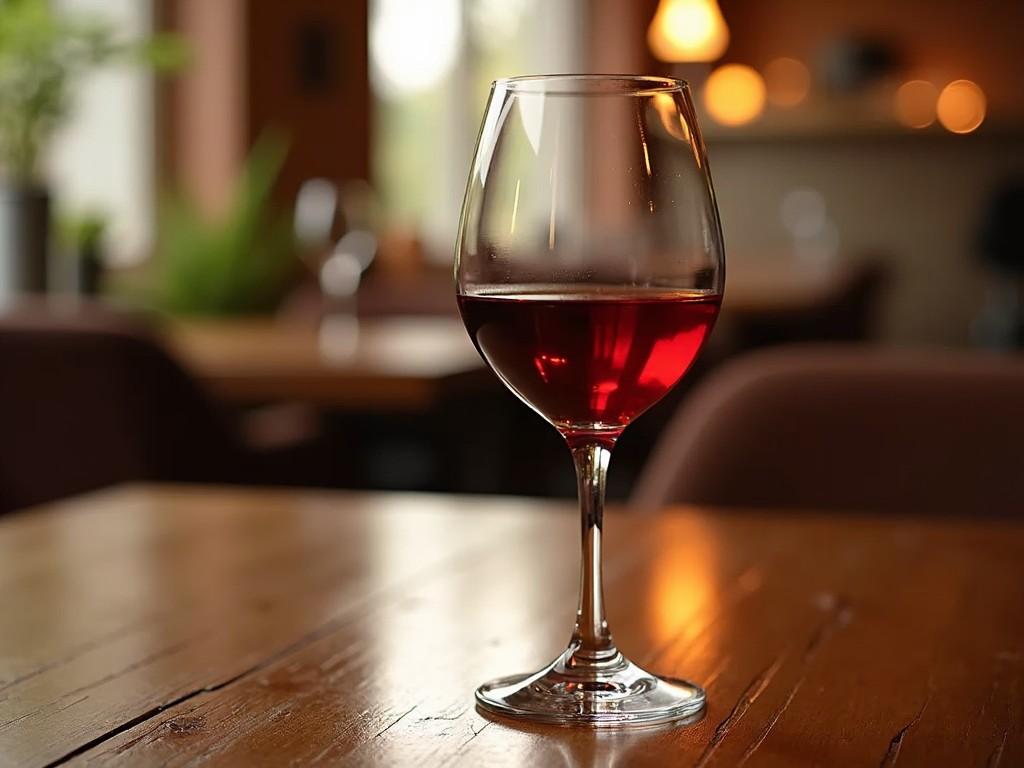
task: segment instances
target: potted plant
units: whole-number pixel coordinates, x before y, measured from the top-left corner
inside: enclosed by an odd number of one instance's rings
[[[184,315],[227,315],[265,312],[275,307],[288,287],[297,265],[294,236],[290,217],[273,206],[272,192],[287,154],[287,140],[273,132],[267,132],[256,141],[236,181],[233,196],[226,210],[216,216],[205,215],[195,201],[181,193],[166,195],[160,210],[157,243],[149,292],[149,303],[165,313]]]
[[[0,0],[0,299],[24,291],[45,290],[50,210],[49,194],[40,176],[39,159],[49,140],[69,112],[73,87],[85,74],[102,65],[117,62],[143,62],[161,71],[178,67],[184,59],[183,45],[173,36],[157,36],[145,41],[120,41],[112,24],[101,19],[57,12],[48,0]]]

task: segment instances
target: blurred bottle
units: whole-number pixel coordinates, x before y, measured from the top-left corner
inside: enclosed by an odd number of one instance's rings
[[[291,316],[312,315],[319,318],[334,314],[355,314],[356,298],[364,274],[375,261],[378,249],[378,240],[375,229],[377,204],[372,188],[363,180],[348,181],[339,186],[324,178],[308,179],[301,187],[296,202],[294,217],[294,227],[302,259],[307,266],[312,279],[295,291],[284,307],[284,313]]]

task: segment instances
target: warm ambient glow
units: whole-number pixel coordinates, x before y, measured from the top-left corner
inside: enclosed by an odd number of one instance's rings
[[[810,91],[811,77],[808,68],[801,62],[795,59],[786,57],[781,57],[773,60],[764,68],[764,77],[767,89],[767,98],[772,104],[782,107],[793,107],[798,105],[806,99]]]
[[[716,0],[661,0],[648,29],[647,39],[649,47],[656,58],[668,62],[711,62],[721,57],[729,44],[729,31]]]
[[[970,133],[979,127],[985,119],[986,111],[986,101],[984,93],[978,85],[971,81],[962,79],[951,82],[942,90],[937,103],[937,113],[939,121],[949,131],[960,134]]]
[[[729,126],[739,126],[750,122],[755,119],[763,112],[766,99],[766,90],[763,78],[751,67],[739,64],[729,64],[721,67],[712,72],[705,85],[704,100],[708,113],[718,123]]]
[[[910,128],[923,129],[934,123],[936,118],[936,105],[938,97],[938,89],[931,83],[924,80],[912,80],[903,84],[896,92],[894,100],[894,110],[897,120],[902,124]]]
[[[719,653],[723,637],[719,627],[712,619],[723,609],[722,578],[721,574],[722,544],[716,527],[696,517],[687,517],[674,520],[660,527],[659,540],[673,543],[673,547],[665,547],[648,565],[645,592],[641,593],[647,616],[647,630],[656,648],[695,651],[715,657]],[[751,577],[745,573],[740,575],[730,595],[745,596],[760,586],[749,589]],[[673,548],[681,544],[685,545],[680,551]]]

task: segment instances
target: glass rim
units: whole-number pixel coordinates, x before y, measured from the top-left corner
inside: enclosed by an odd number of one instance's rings
[[[657,75],[613,74],[585,74],[568,73],[560,74],[524,75],[495,79],[491,84],[492,89],[504,89],[512,92],[554,95],[585,96],[589,95],[642,96],[664,93],[689,92],[689,84],[686,80]]]

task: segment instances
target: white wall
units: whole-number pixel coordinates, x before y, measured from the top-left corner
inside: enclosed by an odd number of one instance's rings
[[[994,186],[1007,176],[1024,174],[1024,142],[1020,138],[979,134],[968,136],[909,136],[762,140],[727,140],[709,144],[709,151],[729,257],[737,259],[767,259],[792,249],[792,241],[781,221],[779,206],[786,193],[798,187],[816,188],[824,197],[830,217],[838,229],[841,254],[855,258],[871,251],[883,254],[892,273],[881,330],[886,341],[897,343],[966,343],[985,289],[985,273],[978,263],[974,241],[983,210]]]

